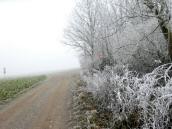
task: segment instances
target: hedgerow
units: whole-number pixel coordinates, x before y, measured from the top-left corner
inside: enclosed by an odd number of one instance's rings
[[[94,109],[99,114],[96,119],[101,118],[97,124],[102,123],[107,123],[101,126],[112,129],[133,129],[137,128],[146,129],[165,129],[172,126],[172,78],[171,80],[172,72],[172,64],[171,63],[160,66],[150,73],[146,74],[142,76],[137,73],[138,72],[129,71],[126,66],[118,67],[119,68],[111,67],[107,67],[103,72],[97,71],[92,74],[83,74],[83,79],[86,84],[84,91],[85,93],[93,94],[94,105]],[[121,72],[115,72],[119,70]]]

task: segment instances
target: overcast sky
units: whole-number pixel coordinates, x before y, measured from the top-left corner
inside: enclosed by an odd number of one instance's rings
[[[0,0],[0,75],[2,75],[2,68],[6,67],[8,75],[20,75],[24,74],[37,73],[51,71],[55,71],[79,67],[78,58],[77,60],[77,55],[71,48],[67,47],[61,43],[63,36],[63,30],[66,26],[69,20],[69,17],[74,6],[73,0]]]

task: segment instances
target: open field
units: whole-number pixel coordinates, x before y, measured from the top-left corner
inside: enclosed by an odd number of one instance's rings
[[[27,77],[23,78],[9,79],[0,80],[0,101],[2,102],[14,97],[22,92],[27,89],[33,87],[37,85],[34,85],[41,81],[45,79],[47,77],[45,76],[36,76],[34,77]]]

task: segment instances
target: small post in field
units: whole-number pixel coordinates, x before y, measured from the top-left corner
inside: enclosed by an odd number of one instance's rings
[[[6,68],[4,66],[3,71],[4,77],[6,74]]]

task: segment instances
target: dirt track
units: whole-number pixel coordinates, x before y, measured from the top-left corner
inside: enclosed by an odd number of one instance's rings
[[[49,79],[38,86],[24,94],[19,97],[5,107],[4,109],[0,110],[0,129],[67,129],[71,127],[68,127],[69,112],[68,112],[70,97],[69,88],[70,90],[70,84],[72,80],[72,75],[62,74],[58,74],[60,75],[54,75],[48,78]]]

